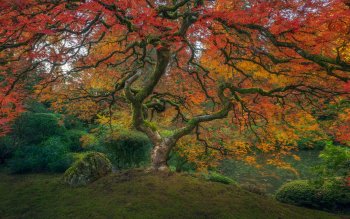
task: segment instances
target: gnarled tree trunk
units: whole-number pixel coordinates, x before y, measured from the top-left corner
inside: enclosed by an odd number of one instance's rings
[[[147,73],[141,71],[133,73],[125,82],[124,90],[126,98],[131,102],[133,123],[134,128],[146,134],[154,145],[154,147],[151,152],[151,169],[158,171],[169,170],[167,162],[170,152],[173,148],[178,140],[184,136],[190,134],[201,122],[205,122],[223,118],[227,116],[233,105],[230,99],[224,95],[225,89],[231,89],[226,85],[221,84],[218,88],[218,95],[222,104],[222,109],[211,114],[198,115],[189,119],[183,127],[174,130],[170,137],[166,137],[162,136],[157,128],[149,126],[149,122],[145,116],[143,109],[144,109],[144,102],[154,91],[154,90],[161,78],[165,73],[170,60],[171,54],[169,46],[166,44],[161,46],[157,46],[157,62],[153,72],[148,74],[143,86],[142,89],[136,92],[131,88],[132,84],[139,79],[142,73]],[[230,90],[234,93],[233,89]]]
[[[164,171],[168,170],[168,166],[167,162],[169,157],[169,154],[174,145],[175,144],[168,139],[162,139],[161,141],[156,143],[153,148],[151,152],[151,166],[152,170],[163,171]]]

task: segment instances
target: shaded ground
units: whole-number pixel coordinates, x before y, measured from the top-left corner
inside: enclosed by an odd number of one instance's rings
[[[229,160],[224,161],[220,168],[220,172],[236,181],[241,185],[245,187],[253,187],[264,193],[270,194],[274,194],[284,183],[294,180],[301,179],[309,179],[314,176],[312,168],[320,164],[321,160],[319,157],[320,150],[301,150],[294,153],[296,155],[300,157],[300,160],[295,160],[292,158],[287,158],[284,160],[291,164],[298,174],[288,170],[278,168],[274,166],[268,165],[262,165],[262,168],[256,168],[245,163],[241,161]],[[259,161],[259,156],[257,158]]]
[[[70,188],[60,183],[61,175],[46,174],[10,175],[0,172],[0,218],[143,218],[244,218],[291,218],[295,219],[308,218],[340,218],[334,215],[323,212],[281,204],[269,198],[250,193],[235,186],[211,182],[196,177],[177,174],[152,174],[137,170],[107,176],[86,187],[76,188]]]

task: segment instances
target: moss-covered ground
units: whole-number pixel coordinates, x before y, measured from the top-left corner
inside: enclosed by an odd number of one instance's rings
[[[201,178],[188,175],[169,173],[148,173],[142,170],[134,170],[121,173],[114,173],[85,187],[71,188],[62,184],[60,179],[63,175],[45,174],[10,175],[0,170],[0,218],[85,218],[139,218],[143,219],[152,218],[235,218],[241,219],[250,218],[262,219],[271,218],[291,219],[334,218],[342,218],[342,217],[323,212],[282,204],[269,198],[245,191],[236,186],[206,181]]]

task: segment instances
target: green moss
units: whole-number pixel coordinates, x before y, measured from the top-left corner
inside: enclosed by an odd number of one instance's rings
[[[69,185],[74,186],[79,186],[86,185],[112,172],[112,166],[109,160],[104,154],[96,152],[92,152],[86,154],[81,158],[76,161],[71,167],[66,170],[63,177],[63,182]]]
[[[152,129],[154,131],[158,130],[157,129],[157,127],[156,123],[151,122],[147,121],[144,121],[144,124],[148,127]]]
[[[152,174],[134,170],[107,176],[85,187],[73,188],[60,184],[61,175],[52,174],[48,175],[40,174],[14,176],[0,173],[0,212],[1,218],[122,218],[146,218],[236,218],[243,219],[256,218],[281,218],[286,219],[291,218],[306,219],[317,218],[340,218],[335,215],[313,210],[281,204],[271,199],[244,191],[235,186],[209,182],[199,178],[178,174]]]
[[[160,132],[161,136],[166,137],[172,136],[174,133],[174,131],[170,130],[163,130]]]

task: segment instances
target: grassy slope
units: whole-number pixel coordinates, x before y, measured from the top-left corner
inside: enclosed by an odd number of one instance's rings
[[[52,175],[38,174],[10,176],[0,172],[0,218],[143,218],[238,218],[242,219],[249,218],[299,218],[337,218],[336,216],[322,212],[281,204],[267,198],[241,190],[235,186],[205,181],[198,178],[176,174],[151,174],[135,170],[119,174],[113,174],[95,182],[87,187],[75,188],[70,188],[60,184],[60,175]]]

